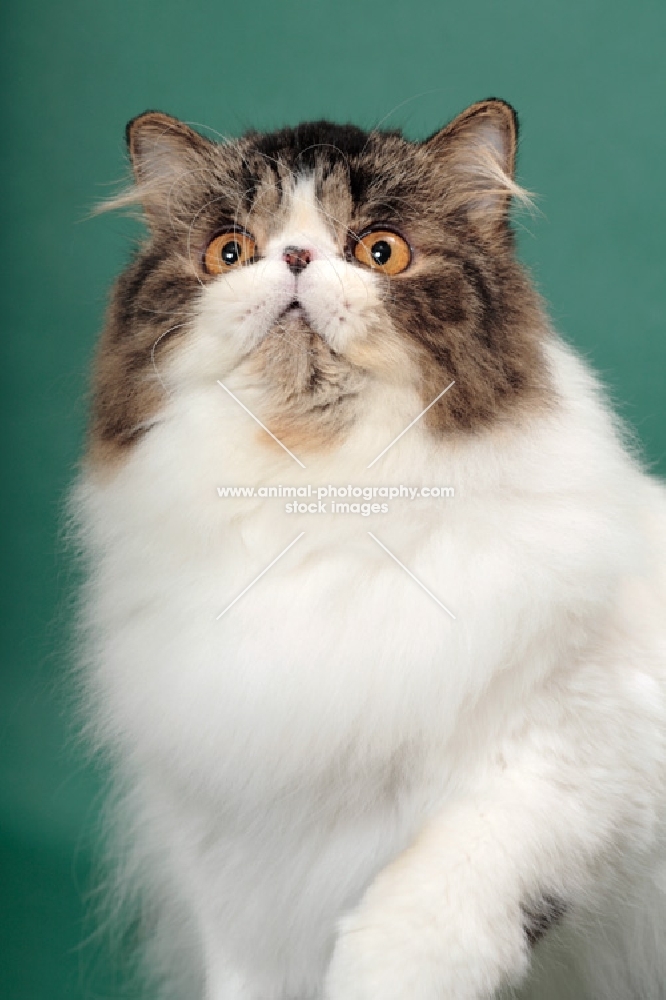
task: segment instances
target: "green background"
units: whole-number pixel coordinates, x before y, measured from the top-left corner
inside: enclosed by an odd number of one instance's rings
[[[520,219],[520,250],[548,301],[555,324],[590,358],[609,386],[621,413],[637,430],[648,462],[664,471],[666,452],[663,374],[666,357],[664,273],[666,211],[664,192],[666,3],[565,0],[254,0],[250,3],[156,0],[106,3],[24,0],[4,3],[1,59],[3,118],[3,302],[4,513],[3,650],[0,696],[0,997],[54,1000],[118,995],[107,933],[94,931],[95,859],[99,842],[102,781],[76,739],[67,687],[67,641],[74,576],[61,534],[63,498],[80,452],[85,412],[86,372],[111,280],[124,263],[137,223],[111,216],[88,219],[89,209],[125,175],[123,128],[127,118],[154,107],[229,134],[317,117],[403,127],[410,137],[423,137],[474,100],[499,95],[516,105],[523,123],[519,179],[539,196],[539,214]]]

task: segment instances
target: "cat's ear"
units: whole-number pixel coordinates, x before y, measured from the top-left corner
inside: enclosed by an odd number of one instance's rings
[[[126,142],[136,182],[135,199],[141,202],[150,226],[159,226],[168,214],[170,200],[177,196],[177,186],[180,179],[189,174],[204,170],[208,161],[208,155],[214,144],[182,122],[161,112],[148,111],[131,120],[126,127]]]
[[[506,223],[511,197],[529,203],[529,195],[514,181],[515,163],[518,135],[518,121],[514,109],[506,102],[492,98],[473,105],[456,117],[452,122],[425,141],[424,145],[442,171],[442,177],[446,182],[448,200],[458,201],[479,230],[489,235]]]

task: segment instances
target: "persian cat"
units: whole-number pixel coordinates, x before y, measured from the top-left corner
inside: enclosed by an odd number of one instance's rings
[[[553,330],[514,249],[509,208],[525,194],[513,179],[518,123],[510,105],[491,99],[474,105],[425,141],[323,121],[215,143],[164,113],[148,112],[130,122],[126,135],[136,183],[111,206],[140,205],[150,234],[115,286],[95,365],[88,447],[73,500],[89,563],[83,606],[85,708],[97,744],[112,760],[121,799],[124,867],[119,879],[142,901],[153,944],[147,948],[163,996],[228,1000],[480,1000],[501,995],[583,1000],[655,1000],[666,997],[665,737],[666,607],[666,502],[663,488],[642,471],[591,372]]]

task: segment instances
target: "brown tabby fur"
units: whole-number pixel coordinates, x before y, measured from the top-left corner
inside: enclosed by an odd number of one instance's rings
[[[454,379],[456,385],[425,415],[432,434],[474,433],[548,402],[552,390],[541,350],[546,325],[539,300],[515,257],[513,235],[507,219],[511,190],[482,170],[470,171],[470,163],[483,159],[478,133],[487,121],[499,128],[504,141],[502,170],[509,183],[513,175],[516,140],[515,114],[505,103],[493,100],[473,106],[424,143],[411,143],[396,132],[366,131],[319,121],[265,135],[253,133],[230,143],[213,143],[174,119],[151,111],[130,123],[126,135],[138,185],[127,195],[121,195],[112,206],[142,202],[151,236],[116,284],[94,371],[90,455],[103,462],[119,456],[151,427],[165,396],[158,370],[188,334],[193,308],[207,277],[201,266],[201,253],[214,233],[233,223],[253,233],[260,249],[288,208],[289,179],[296,173],[314,173],[317,197],[343,254],[352,260],[353,238],[369,225],[382,224],[401,231],[414,250],[411,267],[385,283],[385,326],[370,335],[369,344],[342,358],[300,319],[285,338],[284,317],[247,360],[253,374],[264,379],[274,418],[273,433],[325,449],[352,425],[356,398],[370,377],[414,383],[425,407]],[[181,166],[176,176],[161,168],[162,160],[177,157]]]

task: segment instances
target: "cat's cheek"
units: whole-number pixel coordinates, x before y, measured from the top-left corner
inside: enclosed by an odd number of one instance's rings
[[[321,322],[318,326],[321,331],[321,335],[331,348],[339,354],[348,356],[355,347],[365,342],[369,330],[377,323],[375,315],[369,319],[351,310],[351,309],[336,311],[336,314],[328,318],[328,323]]]
[[[286,309],[294,297],[293,284],[283,267],[270,262],[260,262],[216,279],[203,288],[190,344],[192,373],[207,369],[216,377],[234,368],[242,358],[257,346],[274,325],[278,316]]]
[[[299,279],[298,294],[312,328],[338,353],[343,353],[353,344],[366,338],[368,330],[376,324],[381,306],[376,276],[343,261],[322,261],[311,265]]]

